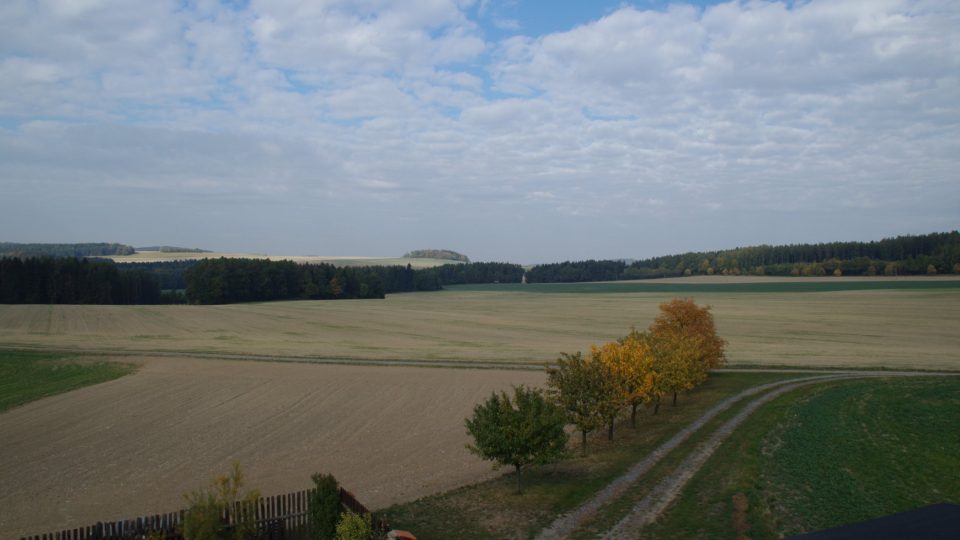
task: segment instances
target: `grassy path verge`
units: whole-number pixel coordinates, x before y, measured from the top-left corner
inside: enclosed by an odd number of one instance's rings
[[[641,533],[643,538],[732,538],[740,535],[755,538],[779,538],[861,521],[940,502],[960,503],[960,477],[952,472],[960,469],[960,442],[955,433],[960,421],[960,377],[916,377],[844,381],[802,389],[779,397],[757,411],[751,419],[739,428],[694,476],[679,499]]]
[[[590,519],[602,506],[619,497],[644,474],[665,457],[718,415],[743,399],[782,385],[790,383],[792,388],[799,381],[817,382],[834,378],[834,376],[826,375],[814,377],[777,381],[750,388],[719,402],[685,428],[681,430],[634,465],[624,474],[617,478],[584,504],[558,518],[536,536],[537,540],[545,540],[566,537],[569,532],[574,530],[582,523]]]
[[[465,538],[531,538],[554,521],[556,517],[583,504],[636,463],[638,457],[653,451],[721,401],[748,388],[782,379],[797,378],[795,373],[763,373],[740,372],[715,374],[695,392],[682,396],[678,407],[664,406],[656,416],[645,414],[638,420],[638,429],[632,429],[627,421],[620,424],[614,442],[606,441],[606,433],[599,433],[589,439],[587,457],[578,457],[559,464],[531,469],[525,473],[526,485],[523,495],[516,494],[513,477],[505,476],[383,509],[394,527],[414,531],[420,540],[447,539],[453,535]]]
[[[121,377],[133,371],[135,367],[124,364],[92,361],[55,353],[0,350],[0,412],[19,406],[34,400]]]
[[[810,379],[799,381],[793,381],[770,391],[746,404],[737,414],[712,433],[708,439],[702,443],[670,474],[664,478],[622,519],[603,535],[603,539],[635,538],[641,529],[658,518],[661,514],[674,500],[693,476],[713,454],[722,442],[732,434],[734,430],[760,407],[783,394],[803,386],[842,379],[844,376]],[[771,386],[768,386],[758,391],[769,390]]]

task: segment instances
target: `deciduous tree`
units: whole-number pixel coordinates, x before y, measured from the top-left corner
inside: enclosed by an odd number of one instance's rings
[[[724,365],[725,361],[725,341],[717,335],[713,318],[709,306],[699,307],[690,299],[675,299],[660,305],[661,313],[652,324],[646,341],[652,352],[655,359],[655,369],[661,378],[660,388],[669,393],[673,393],[673,402],[675,406],[678,392],[690,389],[704,382],[708,370]]]
[[[545,398],[541,391],[520,385],[514,388],[513,399],[506,392],[494,393],[484,403],[476,405],[472,417],[466,420],[467,431],[474,439],[474,445],[468,445],[468,449],[484,459],[495,461],[494,468],[504,465],[512,465],[516,471],[518,493],[522,491],[521,469],[527,465],[553,463],[566,457],[568,436],[564,430],[566,419],[562,411],[553,403]]]
[[[631,406],[631,425],[636,428],[636,412],[638,406],[649,399],[656,375],[653,369],[654,356],[643,336],[634,330],[627,336],[615,342],[608,343],[600,347],[594,348],[594,354],[606,367],[622,402]]]

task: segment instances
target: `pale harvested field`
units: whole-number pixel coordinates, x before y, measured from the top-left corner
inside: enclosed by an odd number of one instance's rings
[[[415,268],[426,268],[449,264],[459,264],[455,261],[440,259],[391,257],[347,256],[313,256],[291,255],[275,255],[227,252],[176,252],[138,251],[132,255],[103,256],[99,258],[109,258],[119,263],[138,262],[161,262],[191,260],[226,257],[234,258],[266,259],[275,261],[288,260],[300,263],[326,263],[338,266],[373,266],[410,265]]]
[[[386,300],[282,302],[220,306],[30,306],[0,305],[0,342],[2,346],[128,351],[169,351],[349,359],[395,359],[522,362],[536,364],[554,360],[560,351],[573,352],[624,335],[632,325],[644,329],[656,315],[658,304],[676,295],[651,293],[598,294],[578,293],[553,294],[500,291],[449,291],[390,295]],[[960,369],[960,288],[933,290],[875,290],[805,293],[696,293],[694,300],[712,305],[720,334],[728,340],[730,364]]]
[[[540,372],[292,364],[174,358],[136,359],[144,365],[137,374],[34,402],[0,415],[0,538],[17,538],[23,534],[180,509],[184,492],[201,487],[239,458],[251,485],[268,495],[309,488],[311,472],[330,472],[369,506],[380,507],[491,477],[491,465],[467,453],[464,418],[495,389],[508,389],[511,384],[542,384],[544,377]]]

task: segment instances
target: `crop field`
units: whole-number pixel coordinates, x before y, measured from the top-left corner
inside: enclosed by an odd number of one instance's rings
[[[717,285],[694,280],[686,289],[675,283],[658,292],[652,283],[455,287],[439,292],[395,294],[383,300],[274,302],[215,306],[132,306],[0,305],[0,345],[8,347],[99,351],[200,353],[325,359],[543,363],[553,361],[560,352],[572,352],[622,336],[633,326],[646,328],[658,311],[658,304],[678,296],[692,296],[698,303],[712,305],[719,334],[727,340],[730,364],[814,367],[873,367],[960,370],[960,280],[845,280],[796,282],[777,280],[754,284],[743,281]],[[816,289],[816,287],[849,285],[847,290]],[[728,287],[768,287],[752,292]]]
[[[180,509],[184,504],[181,494],[203,486],[239,458],[250,484],[268,495],[308,488],[312,472],[329,472],[368,505],[378,507],[492,477],[490,466],[463,449],[468,440],[463,423],[475,403],[512,384],[543,384],[542,372],[318,365],[167,358],[130,358],[121,360],[141,364],[138,373],[18,406],[0,415],[0,509],[0,537],[7,538],[64,527]]]
[[[426,268],[450,264],[460,264],[456,261],[444,259],[389,257],[341,256],[295,256],[224,252],[178,252],[138,251],[131,255],[118,255],[102,257],[111,259],[117,263],[136,262],[161,262],[183,260],[196,260],[208,258],[244,258],[278,260],[289,260],[299,263],[326,263],[338,266],[375,266],[410,265],[415,268]]]

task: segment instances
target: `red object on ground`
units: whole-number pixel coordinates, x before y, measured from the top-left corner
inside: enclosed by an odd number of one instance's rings
[[[417,540],[415,536],[411,532],[407,531],[399,530],[391,530],[391,536],[396,539],[401,540]]]

